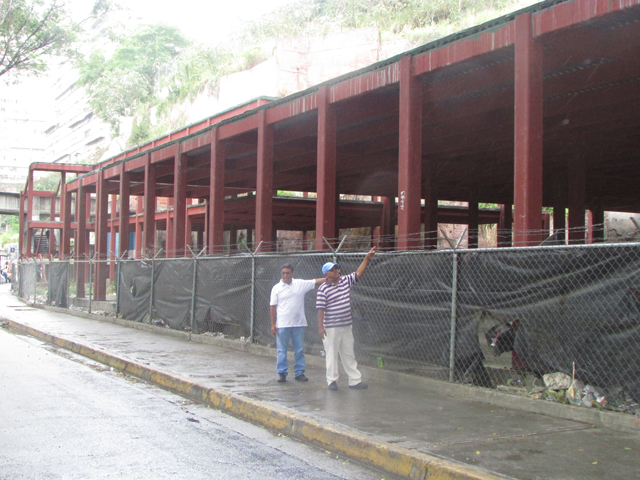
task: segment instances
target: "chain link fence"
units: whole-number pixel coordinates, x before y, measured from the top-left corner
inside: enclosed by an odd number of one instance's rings
[[[469,250],[463,249],[379,253],[369,265],[365,276],[353,287],[352,300],[356,354],[361,364],[484,387],[509,386],[559,372],[596,390],[593,398],[607,397],[610,407],[631,408],[640,400],[640,243]],[[293,264],[297,279],[321,278],[321,266],[328,261],[338,261],[344,274],[357,270],[365,252],[336,252],[321,253],[245,254],[168,259],[119,260],[104,266],[115,273],[107,297],[115,315],[138,322],[144,322],[201,335],[225,335],[273,347],[276,341],[270,331],[269,302],[270,290],[280,279],[281,265]],[[91,280],[97,261],[52,262],[30,261],[18,265],[17,294],[28,301],[66,307],[102,311],[106,302],[94,301]],[[316,322],[315,295],[312,291],[304,299],[308,326],[305,343],[307,353],[319,355],[323,349]],[[82,289],[78,279],[86,281]]]

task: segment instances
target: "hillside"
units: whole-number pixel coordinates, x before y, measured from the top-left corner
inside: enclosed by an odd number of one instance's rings
[[[221,87],[240,80],[228,76],[271,62],[268,75],[279,76],[273,69],[302,68],[297,65],[282,66],[283,42],[291,51],[303,46],[315,40],[330,44],[333,37],[338,38],[333,43],[360,36],[377,37],[362,48],[378,50],[374,55],[366,55],[357,62],[348,59],[342,66],[338,57],[331,73],[335,76],[374,62],[535,3],[527,0],[299,0],[266,16],[237,32],[225,43],[212,47],[188,43],[179,31],[170,31],[160,26],[146,26],[115,42],[112,57],[106,57],[101,51],[95,51],[81,63],[81,84],[87,88],[92,109],[104,121],[110,124],[113,138],[120,138],[119,144],[131,147],[163,135],[193,120],[187,112],[221,108],[233,101],[216,103],[222,94]],[[270,91],[260,91],[260,77],[265,78],[263,71],[256,75],[255,86],[250,78],[237,83],[236,88],[244,88],[247,94],[246,100],[261,95],[284,96],[309,86],[307,82],[290,82],[273,87]],[[157,36],[162,47],[151,52],[144,49],[149,39]],[[305,51],[308,56],[306,68],[313,68],[314,56]],[[126,56],[135,51],[135,61]],[[328,79],[315,75],[316,82]]]

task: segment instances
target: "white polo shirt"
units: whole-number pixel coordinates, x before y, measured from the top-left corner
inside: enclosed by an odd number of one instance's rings
[[[304,302],[305,294],[315,288],[315,280],[301,280],[293,278],[291,284],[286,284],[282,280],[272,288],[270,300],[270,306],[277,306],[276,323],[276,328],[299,327],[306,327],[307,323],[304,310]]]

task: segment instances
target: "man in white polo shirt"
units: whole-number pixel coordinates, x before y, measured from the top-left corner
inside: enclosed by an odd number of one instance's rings
[[[271,332],[276,335],[277,353],[277,370],[279,377],[277,381],[286,383],[289,365],[287,357],[287,352],[290,340],[293,348],[295,361],[294,372],[296,381],[309,381],[304,374],[305,370],[304,341],[304,331],[307,324],[304,311],[304,302],[305,294],[324,281],[324,278],[305,280],[294,279],[294,269],[292,264],[286,264],[281,267],[281,281],[272,288],[270,302]]]

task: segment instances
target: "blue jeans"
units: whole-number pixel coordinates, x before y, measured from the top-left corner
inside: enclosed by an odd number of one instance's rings
[[[305,372],[304,339],[305,327],[287,327],[285,328],[278,328],[276,337],[277,341],[277,370],[278,374],[287,374],[289,365],[287,357],[287,352],[290,339],[293,347],[295,362],[294,370],[295,376],[299,376]]]

